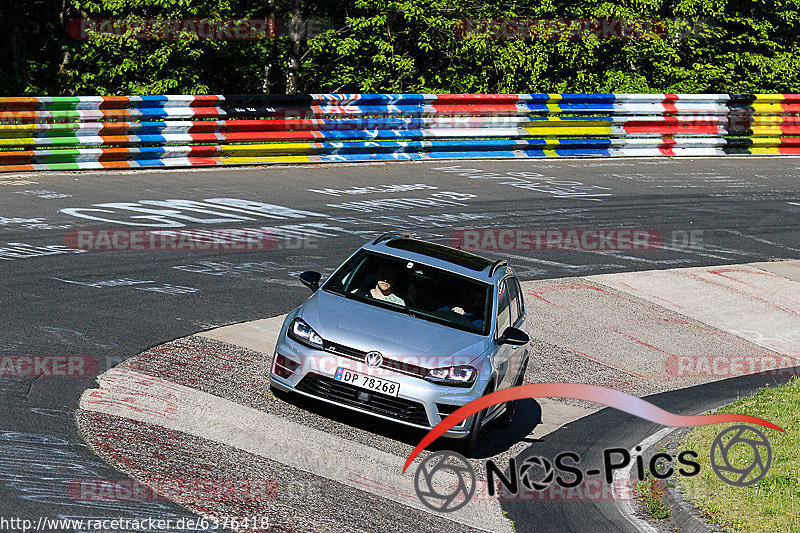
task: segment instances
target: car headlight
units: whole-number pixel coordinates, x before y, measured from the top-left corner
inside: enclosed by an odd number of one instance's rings
[[[290,325],[288,331],[289,337],[301,343],[311,347],[322,349],[323,347],[323,340],[302,318],[295,318]]]
[[[462,387],[470,387],[475,381],[478,374],[478,370],[471,366],[454,366],[430,370],[427,374],[424,379],[437,384]]]

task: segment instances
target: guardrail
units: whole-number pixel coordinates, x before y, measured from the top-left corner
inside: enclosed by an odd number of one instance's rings
[[[292,96],[236,96],[208,95],[0,98],[0,171],[88,169],[286,163],[471,158],[513,158],[589,156],[704,156],[742,154],[800,155],[800,94],[496,94],[492,95],[436,94],[316,94]]]

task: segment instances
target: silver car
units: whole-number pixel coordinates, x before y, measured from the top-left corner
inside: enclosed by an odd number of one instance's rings
[[[369,415],[422,429],[430,429],[456,409],[490,392],[522,384],[529,356],[525,306],[519,281],[505,260],[494,261],[455,249],[415,239],[405,234],[386,234],[361,247],[320,287],[321,274],[308,271],[300,275],[301,281],[312,290],[312,296],[287,316],[278,338],[270,374],[271,386],[280,391],[301,394]],[[475,454],[479,432],[487,423],[510,424],[517,406],[511,401],[482,411],[449,430],[444,436],[462,439],[466,453]]]

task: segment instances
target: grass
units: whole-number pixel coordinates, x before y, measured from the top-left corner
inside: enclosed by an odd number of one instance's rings
[[[648,477],[643,481],[637,482],[635,488],[641,499],[646,505],[649,513],[654,519],[669,519],[671,515],[671,511],[668,505],[665,504],[663,500],[666,489],[666,486],[663,480],[657,480],[652,477]]]
[[[699,508],[709,521],[731,531],[756,532],[800,532],[800,380],[795,378],[784,386],[762,389],[752,397],[744,398],[720,408],[717,412],[752,415],[774,423],[784,429],[785,434],[768,428],[758,427],[769,439],[773,452],[772,465],[765,478],[750,486],[736,487],[725,483],[711,470],[709,455],[711,444],[716,435],[731,424],[718,424],[696,428],[686,435],[680,444],[679,449],[696,451],[699,455],[700,473],[692,477],[678,477],[688,500]],[[751,462],[753,455],[752,447],[740,443],[731,449],[732,464],[746,465]]]

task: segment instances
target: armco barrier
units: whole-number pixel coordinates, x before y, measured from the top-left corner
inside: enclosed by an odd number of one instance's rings
[[[316,94],[291,96],[236,96],[208,95],[0,98],[0,171],[87,169],[278,163],[473,158],[513,158],[565,156],[698,156],[739,154],[800,155],[800,94],[741,95],[729,94],[502,94],[491,95],[433,94]]]

